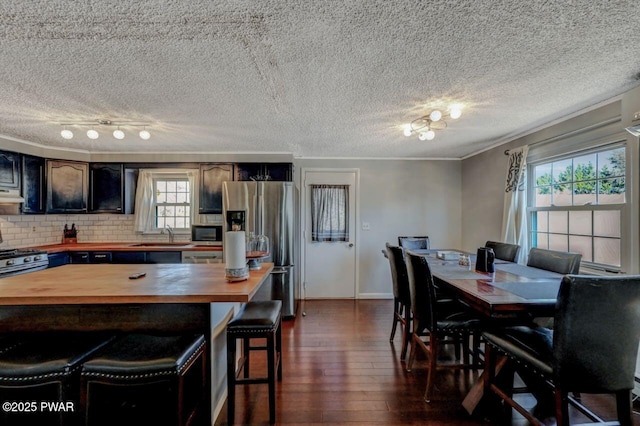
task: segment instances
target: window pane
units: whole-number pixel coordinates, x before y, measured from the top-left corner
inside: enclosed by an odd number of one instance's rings
[[[566,235],[562,235],[550,234],[549,237],[549,249],[561,251],[568,251],[568,239]]]
[[[167,193],[166,196],[166,202],[169,203],[176,203],[176,193]]]
[[[592,235],[592,211],[570,211],[569,214],[569,233],[571,234]]]
[[[572,205],[573,201],[572,200],[573,183],[563,183],[554,185],[553,192],[553,199],[552,204],[556,206],[567,206]]]
[[[166,192],[158,192],[160,191],[156,192],[156,202],[159,203],[165,203],[166,201]]]
[[[180,181],[176,183],[176,191],[181,192],[186,192],[187,190],[187,181]]]
[[[177,217],[175,220],[175,227],[178,228],[186,228],[186,221],[184,217]]]
[[[620,239],[604,238],[594,238],[594,262],[616,266],[620,266]]]
[[[582,254],[582,261],[592,262],[592,237],[576,236],[569,236],[569,251],[578,253]]]
[[[160,228],[164,228],[166,224],[165,218],[161,216],[157,215],[157,227]]]
[[[594,180],[596,177],[596,153],[592,154],[589,154],[574,158],[573,165],[574,181],[578,182],[590,180]]]
[[[179,203],[187,203],[188,201],[187,197],[187,193],[178,193],[176,198],[176,202]]]
[[[548,230],[548,212],[537,212],[536,215],[537,220],[536,223],[536,230],[542,232],[547,232]]]
[[[535,185],[540,186],[550,185],[552,180],[551,169],[551,164],[550,163],[546,164],[540,165],[534,167]]]
[[[552,194],[551,186],[540,187],[536,188],[536,193],[535,206],[542,206],[546,207],[551,206],[551,192]]]
[[[626,168],[625,157],[625,148],[618,148],[616,149],[598,153],[598,178],[608,178],[616,176],[624,177]]]
[[[166,192],[166,182],[164,181],[156,181],[156,187],[157,191],[164,192]]]
[[[538,233],[537,236],[537,245],[534,245],[539,248],[548,249],[548,244],[547,240],[548,234],[544,233]]]
[[[625,202],[625,178],[615,178],[613,179],[606,179],[599,181],[598,200],[598,204],[616,204]]]
[[[599,236],[620,237],[620,211],[614,210],[616,211],[594,211],[594,235]]]
[[[567,220],[567,211],[550,211],[549,214],[549,231],[556,233],[564,233],[564,234],[568,233]]]
[[[167,188],[167,192],[176,192],[176,180],[166,181]]]

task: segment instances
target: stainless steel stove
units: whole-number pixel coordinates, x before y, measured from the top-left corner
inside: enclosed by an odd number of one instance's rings
[[[46,251],[35,249],[10,249],[8,250],[0,250],[0,278],[34,271],[47,268],[48,266],[48,256]]]

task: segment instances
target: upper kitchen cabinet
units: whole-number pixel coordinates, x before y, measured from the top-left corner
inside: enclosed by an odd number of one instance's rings
[[[90,166],[90,186],[89,211],[95,213],[123,213],[124,195],[124,168],[122,164],[106,163],[92,163]]]
[[[45,160],[44,158],[27,155],[22,155],[22,195],[24,199],[22,206],[22,213],[31,214],[41,214],[45,212]]]
[[[47,160],[47,202],[46,213],[87,213],[88,188],[88,163],[57,160]]]
[[[236,165],[235,181],[263,181],[267,180],[276,181],[292,181],[293,167],[292,163],[240,163]]]
[[[0,151],[0,188],[7,189],[19,189],[20,163],[20,154],[6,151]]]
[[[199,214],[222,214],[222,183],[225,181],[232,181],[234,176],[234,168],[233,164],[219,163],[212,163],[208,164],[200,164],[199,170],[200,172],[200,183]]]

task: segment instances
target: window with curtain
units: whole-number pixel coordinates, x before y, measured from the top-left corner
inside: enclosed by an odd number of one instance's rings
[[[134,229],[138,232],[145,233],[155,233],[164,228],[168,225],[177,230],[183,230],[189,229],[194,220],[194,215],[197,210],[197,198],[195,194],[196,188],[197,170],[181,169],[141,169],[139,172],[136,193]]]
[[[624,236],[622,215],[626,204],[626,150],[624,145],[611,145],[604,148],[582,151],[548,161],[543,161],[532,165],[533,178],[532,183],[534,191],[530,209],[530,240],[533,247],[582,253],[582,264],[594,268],[615,271],[621,270],[621,249]]]
[[[349,189],[349,185],[311,185],[312,225],[312,242],[337,242],[349,240],[349,231],[348,226],[349,216],[348,211]]]
[[[190,228],[191,224],[191,203],[190,184],[188,178],[156,178],[154,181],[154,192],[156,227],[161,229],[168,225],[176,229],[183,229]]]

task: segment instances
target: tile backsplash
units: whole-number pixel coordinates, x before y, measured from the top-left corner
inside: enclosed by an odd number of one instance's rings
[[[79,243],[100,242],[143,242],[168,241],[168,234],[140,234],[133,231],[134,215],[112,214],[52,214],[50,215],[16,215],[0,216],[0,230],[3,241],[0,245],[0,249],[19,248],[61,243],[65,223],[70,227],[74,223],[78,231],[77,239]],[[212,223],[221,222],[221,215],[201,216],[200,223]],[[190,233],[177,231],[175,237],[175,242],[190,241]]]

